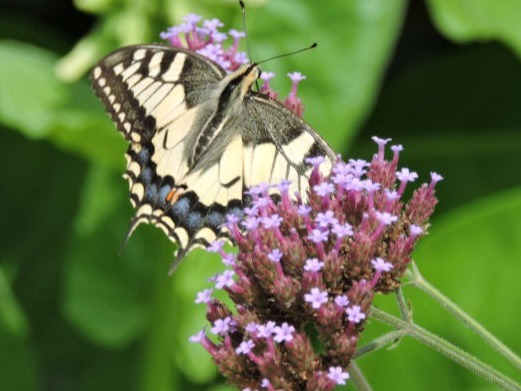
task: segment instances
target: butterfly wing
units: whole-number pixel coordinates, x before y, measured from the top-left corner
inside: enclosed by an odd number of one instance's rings
[[[188,156],[203,125],[214,109],[214,88],[226,73],[220,66],[197,54],[180,49],[157,45],[140,45],[120,49],[110,54],[98,63],[91,75],[93,87],[118,129],[130,144],[126,155],[127,165],[125,176],[129,182],[132,204],[137,210],[127,236],[142,222],[155,224],[163,230],[170,239],[178,243],[182,254],[196,244],[206,245],[215,239],[226,214],[240,204],[240,194],[235,196],[238,201],[220,205],[201,204],[195,192],[189,190],[184,178],[189,171]]]
[[[180,49],[156,45],[141,45],[121,49],[104,58],[94,69],[91,76],[94,88],[119,130],[130,144],[126,157],[128,165],[125,175],[129,182],[132,204],[137,210],[127,236],[142,222],[154,224],[163,230],[171,240],[179,244],[175,265],[193,247],[206,246],[219,237],[226,237],[226,232],[222,225],[227,214],[242,215],[243,193],[246,188],[262,183],[275,184],[284,179],[292,180],[292,190],[297,191],[304,196],[311,167],[305,160],[309,157],[321,155],[328,157],[327,167],[334,160],[333,152],[314,130],[280,103],[255,92],[248,92],[236,111],[225,114],[212,136],[211,143],[194,159],[200,138],[210,121],[223,116],[218,109],[225,71],[220,66],[197,54]]]
[[[297,192],[305,199],[308,186],[308,179],[312,169],[312,165],[306,162],[307,158],[322,156],[326,158],[320,167],[324,173],[328,173],[335,159],[335,154],[328,145],[310,126],[279,102],[257,93],[252,93],[249,99],[245,100],[246,104],[244,113],[242,134],[244,146],[244,186],[249,187],[261,183],[276,184],[286,179],[291,181],[290,194]]]
[[[144,144],[150,141],[156,133],[191,109],[196,107],[208,99],[208,92],[226,73],[221,67],[202,56],[182,49],[159,45],[138,45],[122,48],[112,53],[99,62],[92,72],[91,77],[93,87],[118,129],[129,142]],[[191,129],[177,129],[182,138]]]

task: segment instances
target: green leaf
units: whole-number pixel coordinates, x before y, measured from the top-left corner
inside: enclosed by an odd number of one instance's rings
[[[479,41],[498,40],[511,47],[521,57],[521,25],[520,21],[521,9],[521,3],[517,0],[504,0],[500,1],[492,0],[427,0],[432,17],[438,28],[446,35],[455,41],[465,43],[473,41]]]
[[[291,0],[271,2],[259,9],[251,8],[248,15],[249,39],[255,61],[296,50],[316,41],[319,46],[312,51],[263,64],[263,70],[274,70],[277,75],[273,84],[283,99],[290,90],[290,81],[285,77],[288,72],[299,70],[308,78],[299,85],[299,94],[306,107],[305,118],[339,152],[343,151],[374,104],[387,63],[398,38],[406,4],[405,0],[368,0],[320,2]]]
[[[518,259],[521,253],[521,188],[519,187],[483,198],[471,204],[457,209],[434,222],[429,236],[422,240],[415,254],[415,258],[423,274],[457,302],[468,312],[488,325],[494,327],[508,345],[519,351],[521,347],[516,325],[521,321],[521,314],[508,311],[511,305],[521,301],[521,290],[517,289],[517,281],[521,273],[521,264]]]
[[[123,139],[100,107],[98,112],[98,110],[87,111],[76,108],[71,108],[57,112],[57,116],[53,124],[53,132],[49,140],[62,149],[72,152],[79,156],[99,164],[103,164],[123,172],[125,163],[124,156],[127,147],[127,143]]]
[[[28,44],[9,41],[0,41],[0,93],[0,121],[23,132],[27,136],[33,138],[41,138],[47,136],[51,130],[51,125],[54,119],[54,110],[67,99],[67,89],[65,85],[57,80],[53,73],[53,67],[56,57],[49,52]]]
[[[57,57],[52,53],[21,42],[0,41],[0,114],[1,122],[31,138],[47,138],[63,149],[73,152],[88,159],[122,169],[124,162],[123,155],[125,148],[125,143],[113,126],[94,95],[87,81],[83,80],[73,84],[66,84],[55,78],[54,67]]]
[[[82,11],[92,13],[100,13],[109,11],[110,9],[121,5],[119,0],[74,0],[74,4],[76,8]]]

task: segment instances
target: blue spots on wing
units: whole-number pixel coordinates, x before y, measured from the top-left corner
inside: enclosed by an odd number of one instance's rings
[[[141,178],[142,183],[146,185],[151,183],[153,176],[154,175],[151,168],[149,167],[143,167],[140,176],[140,180]]]
[[[133,161],[138,163],[140,167],[140,173],[134,181],[143,184],[144,190],[144,196],[142,200],[138,200],[138,204],[149,204],[155,209],[160,209],[165,211],[173,206],[168,202],[166,200],[167,196],[174,187],[174,179],[171,177],[161,177],[156,174],[156,164],[151,160],[154,153],[154,146],[149,143],[142,145],[140,150],[137,152],[131,144],[128,153]]]
[[[144,194],[141,200],[137,198],[138,192],[130,194],[137,207],[143,204],[149,204],[152,208],[152,214],[143,217],[148,218],[148,222],[167,228],[169,238],[177,243],[179,239],[175,231],[175,227],[181,227],[188,233],[189,241],[186,247],[190,248],[195,242],[204,243],[204,238],[194,239],[199,231],[204,227],[208,227],[219,237],[226,235],[222,228],[229,214],[237,216],[240,220],[243,216],[243,201],[239,199],[230,200],[225,206],[216,203],[208,206],[202,203],[196,193],[176,184],[174,178],[168,175],[163,177],[156,174],[156,163],[151,159],[154,154],[154,146],[150,143],[144,143],[138,152],[131,144],[128,153],[130,158],[140,166],[140,174],[136,177],[131,171],[126,171],[134,182],[142,184],[144,188]],[[172,198],[171,190],[179,190]],[[171,197],[175,202],[166,201]],[[165,215],[169,217],[173,223],[168,219],[164,219]]]
[[[149,147],[145,145],[141,149],[136,155],[136,160],[142,165],[146,165],[150,162],[151,158],[151,155]]]
[[[206,218],[206,225],[213,230],[216,231],[220,228],[221,225],[225,222],[225,218],[223,213],[222,213],[218,211],[214,210],[209,212]]]
[[[198,197],[192,191],[184,194],[167,210],[167,214],[170,215],[176,224],[186,229],[190,236],[195,236],[196,233],[203,225],[208,208],[202,206],[198,201]]]
[[[158,197],[158,189],[156,184],[151,184],[146,187],[146,198],[147,202],[152,204],[153,201],[157,201]]]
[[[190,212],[186,221],[186,222],[188,230],[193,231],[197,231],[203,224],[203,217],[201,213],[197,212]]]
[[[180,196],[176,203],[164,211],[173,219],[177,226],[180,226],[186,229],[190,236],[195,236],[197,232],[203,227],[207,227],[214,231],[216,235],[220,235],[222,226],[226,220],[227,209],[220,205],[216,204],[209,206],[200,203],[197,195],[193,191],[188,191]]]
[[[170,210],[174,218],[174,220],[186,220],[187,217],[190,211],[190,203],[189,199],[185,197],[181,197],[171,208]]]

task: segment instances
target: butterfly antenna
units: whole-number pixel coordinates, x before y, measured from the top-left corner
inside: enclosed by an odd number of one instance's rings
[[[249,42],[249,36],[247,30],[246,15],[246,11],[244,2],[241,0],[239,2],[242,11],[242,15],[243,29],[245,34],[245,38],[246,46],[248,57],[250,61],[250,65],[254,63]],[[257,91],[260,91],[258,80],[255,80]]]
[[[306,51],[316,48],[319,45],[315,42],[309,46],[295,51],[278,55],[269,58],[257,63],[257,65],[273,60],[300,53]]]
[[[242,19],[243,27],[245,35],[246,46],[248,55],[249,60],[250,58],[250,63],[253,63],[253,60],[250,46],[248,37],[249,37],[247,30],[246,16],[246,12],[245,5],[243,1],[239,1],[240,6],[242,11]]]

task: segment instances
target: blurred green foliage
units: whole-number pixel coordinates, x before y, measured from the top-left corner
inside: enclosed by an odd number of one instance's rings
[[[221,268],[217,259],[198,250],[191,253],[172,278],[167,275],[173,247],[158,229],[141,227],[118,257],[117,253],[132,212],[123,179],[125,145],[90,90],[85,73],[104,54],[124,44],[159,41],[158,34],[190,12],[223,19],[227,27],[242,29],[240,9],[235,1],[219,0],[177,1],[78,0],[68,10],[72,19],[87,11],[90,30],[71,38],[74,26],[39,17],[45,5],[30,13],[37,2],[14,3],[0,15],[0,141],[2,184],[0,204],[2,226],[0,264],[0,390],[226,390],[205,350],[186,341],[205,324],[203,308],[192,303],[197,291],[207,287],[206,279]],[[375,148],[368,137],[375,133],[405,145],[402,164],[419,172],[424,181],[432,170],[445,176],[438,192],[441,201],[428,237],[421,242],[415,257],[424,275],[515,350],[521,351],[519,303],[521,267],[521,82],[521,9],[518,1],[466,0],[429,0],[424,4],[402,0],[247,1],[249,40],[257,60],[319,42],[317,50],[265,64],[280,75],[298,69],[309,77],[300,87],[308,121],[344,156],[369,159]],[[379,390],[493,389],[483,381],[408,338],[392,350],[377,352],[358,361],[371,383]],[[418,292],[408,289],[416,321],[477,355],[519,381],[519,373]],[[381,325],[369,322],[365,342],[382,331]],[[290,83],[281,76],[273,83],[283,96]],[[390,298],[380,298],[381,306],[389,306]],[[435,43],[421,40],[435,36]]]

